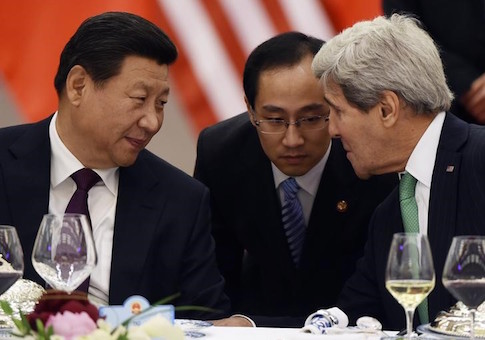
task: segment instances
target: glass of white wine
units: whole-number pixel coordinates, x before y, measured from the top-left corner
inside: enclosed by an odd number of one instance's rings
[[[32,262],[35,269],[42,278],[53,288],[70,293],[80,286],[88,277],[96,265],[97,261],[97,257],[91,229],[87,217],[81,214],[65,214],[61,215],[47,214],[44,216],[37,234],[32,254]]]
[[[413,335],[413,320],[416,307],[425,299],[435,286],[435,274],[431,252],[427,236],[419,233],[396,233],[393,237],[389,253],[385,276],[386,284],[386,288],[405,310],[407,331],[406,338],[411,338]]]
[[[457,236],[453,238],[444,267],[442,280],[444,285],[451,294],[469,308],[470,312],[470,338],[475,339],[475,314],[478,307],[485,299],[485,236]]]

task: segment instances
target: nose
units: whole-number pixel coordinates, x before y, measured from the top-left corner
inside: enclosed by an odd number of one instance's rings
[[[301,134],[299,128],[294,124],[292,124],[288,126],[283,139],[283,144],[288,147],[296,147],[301,145],[305,142]]]
[[[143,115],[140,119],[138,123],[139,127],[143,129],[152,135],[158,132],[163,122],[163,111],[161,112],[157,112],[157,109],[153,108],[153,109],[146,110]]]
[[[332,138],[340,138],[340,136],[337,125],[335,122],[335,119],[331,119],[331,117],[329,117],[329,121],[328,128],[329,133]]]

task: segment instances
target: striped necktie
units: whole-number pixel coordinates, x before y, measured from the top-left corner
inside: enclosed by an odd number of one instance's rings
[[[402,219],[405,232],[410,233],[419,233],[419,223],[417,203],[415,197],[415,189],[417,181],[411,174],[406,172],[402,177],[399,185],[400,203]],[[428,301],[426,297],[418,307],[418,312],[420,321],[423,325],[429,323],[428,308]]]
[[[289,249],[294,263],[297,268],[299,266],[303,245],[305,238],[305,223],[302,208],[297,196],[297,193],[300,188],[295,179],[290,177],[281,183],[284,194],[284,202],[282,208],[282,219],[283,225],[288,241]]]

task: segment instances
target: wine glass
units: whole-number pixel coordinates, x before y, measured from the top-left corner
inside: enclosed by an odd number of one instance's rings
[[[406,338],[411,338],[413,333],[413,320],[415,309],[427,296],[431,292],[435,285],[435,274],[431,252],[427,236],[419,233],[398,233],[393,235],[393,237],[388,257],[385,277],[387,289],[391,294],[403,307],[405,311],[407,332]]]
[[[22,248],[15,228],[7,225],[0,225],[0,295],[6,291],[23,275],[24,265]],[[0,311],[0,329],[11,328],[13,324],[9,317],[4,314],[3,311]]]
[[[71,293],[88,277],[96,265],[97,261],[97,256],[90,225],[86,216],[81,214],[66,214],[60,215],[50,214],[46,214],[43,218],[38,231],[32,254],[32,262],[35,269],[40,276],[53,288]]]
[[[444,267],[442,280],[444,285],[451,294],[469,308],[470,312],[470,338],[474,340],[475,336],[474,328],[475,322],[475,314],[478,307],[485,299],[485,236],[454,236]]]
[[[24,265],[22,248],[15,227],[4,225],[0,225],[0,294],[2,294],[9,288],[23,275]]]

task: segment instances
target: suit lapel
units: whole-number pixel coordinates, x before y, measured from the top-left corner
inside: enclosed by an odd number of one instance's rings
[[[317,254],[309,252],[335,248],[335,241],[341,239],[339,235],[352,232],[344,227],[348,226],[345,222],[348,207],[343,205],[349,204],[351,199],[353,199],[351,191],[355,183],[358,179],[345,157],[345,153],[342,149],[340,140],[333,140],[330,154],[321,177],[317,193],[313,204],[305,241],[302,258],[302,265],[310,270],[322,264],[321,257]],[[340,203],[343,208],[339,210],[337,207]],[[328,225],[331,220],[333,225]]]
[[[50,118],[35,125],[17,140],[9,149],[14,158],[2,164],[4,178],[9,178],[5,183],[6,194],[10,207],[12,225],[16,227],[23,246],[25,262],[24,277],[42,282],[32,266],[30,259],[33,246],[39,225],[44,214],[48,213],[48,208],[50,181],[50,144],[48,132]]]
[[[276,258],[279,260],[273,262],[271,266],[279,265],[282,271],[289,282],[294,280],[294,268],[289,250],[286,236],[284,232],[281,220],[281,204],[276,190],[274,184],[274,178],[272,170],[271,163],[262,149],[255,131],[254,135],[247,139],[247,145],[243,147],[244,152],[242,156],[243,164],[241,168],[241,172],[237,178],[240,178],[241,192],[248,194],[248,197],[243,200],[249,204],[246,208],[246,221],[240,225],[252,229],[243,232],[260,244],[271,247],[272,258]]]
[[[121,302],[126,296],[130,296],[133,292],[125,290],[126,286],[135,287],[138,285],[123,285],[122,282],[140,280],[140,274],[145,268],[145,263],[154,233],[159,222],[160,217],[164,212],[167,197],[162,197],[157,189],[161,185],[146,164],[143,151],[134,165],[126,168],[120,168],[119,185],[114,231],[110,285],[110,302],[114,301]]]
[[[435,291],[429,297],[430,312],[432,311],[436,312],[442,308],[446,308],[452,304],[450,296],[441,283],[442,272],[451,241],[456,232],[456,228],[458,181],[460,170],[461,154],[457,151],[466,141],[468,134],[468,125],[449,114],[447,114],[443,127],[434,168],[430,196],[428,223],[428,233],[433,256],[434,263],[437,280]]]

